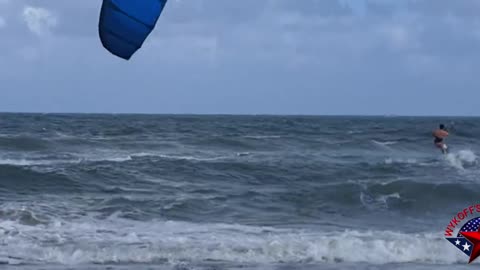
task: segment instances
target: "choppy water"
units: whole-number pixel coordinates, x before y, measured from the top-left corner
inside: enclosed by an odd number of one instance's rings
[[[480,134],[480,118],[346,117],[188,116],[2,114],[0,118],[0,263],[7,269],[309,269],[446,269],[466,267],[467,258],[443,238],[443,231],[453,214],[480,199],[480,166],[476,155],[480,152],[476,139]],[[447,142],[452,150],[447,157],[433,147],[431,132],[442,121],[453,130]]]

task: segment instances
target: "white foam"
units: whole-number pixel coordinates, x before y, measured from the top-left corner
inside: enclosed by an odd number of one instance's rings
[[[281,136],[277,135],[248,135],[244,136],[245,138],[256,139],[275,139],[282,138]]]
[[[471,150],[459,150],[461,151],[446,154],[446,159],[449,165],[458,169],[463,170],[465,169],[465,165],[472,165],[477,163],[477,159],[478,159],[477,155]]]
[[[123,162],[132,160],[132,156],[128,155],[124,155],[126,156],[120,156],[102,157],[96,157],[98,158],[92,157],[86,157],[81,159],[81,161],[94,162],[101,162],[105,161],[116,162]]]
[[[203,161],[214,161],[228,158],[228,156],[224,156],[206,157],[186,156],[168,155],[158,154],[155,155],[155,156],[167,159],[184,160]]]
[[[384,209],[388,209],[389,208],[388,201],[391,199],[399,199],[401,198],[399,193],[394,193],[390,194],[373,196],[367,192],[361,192],[360,195],[360,200],[362,204],[363,205],[368,208],[372,210]]]
[[[392,164],[396,163],[401,164],[416,164],[417,162],[417,160],[413,158],[405,158],[407,159],[399,158],[394,159],[392,158],[386,158],[384,162],[389,165]]]
[[[0,159],[0,165],[24,166],[28,166],[47,165],[61,164],[74,163],[78,163],[82,161],[80,160],[37,160],[31,159],[31,160],[23,158],[18,159],[14,159],[6,158],[4,159]]]
[[[0,165],[25,166],[59,165],[64,164],[76,164],[86,162],[125,162],[133,160],[134,158],[149,157],[155,157],[165,159],[199,161],[214,161],[247,155],[243,153],[239,155],[223,156],[204,157],[184,155],[170,155],[158,153],[149,153],[145,152],[133,153],[123,153],[107,152],[105,153],[99,152],[93,153],[83,153],[72,155],[71,157],[63,159],[52,159],[49,157],[34,156],[30,158],[25,157],[7,158],[0,158]]]
[[[131,160],[131,156],[124,156],[122,157],[79,157],[72,159],[63,159],[65,160],[57,159],[25,159],[27,158],[12,159],[8,158],[4,159],[0,159],[0,165],[24,166],[40,166],[51,165],[72,164],[76,164],[84,162],[100,162],[104,161],[117,162],[123,162]]]
[[[32,262],[70,264],[99,263],[152,263],[166,260],[173,263],[180,261],[202,262],[212,260],[226,261],[240,263],[252,263],[267,264],[283,262],[288,263],[296,263],[304,261],[334,263],[339,261],[356,263],[363,262],[378,264],[419,262],[423,263],[450,264],[464,262],[467,258],[443,238],[441,232],[433,234],[408,234],[384,231],[354,231],[332,232],[315,231],[221,224],[200,224],[166,221],[146,222],[127,220],[114,216],[104,220],[88,217],[76,222],[58,221],[46,225],[26,226],[10,221],[0,221],[0,231],[5,231],[0,241],[0,258],[17,258],[13,263],[20,258],[25,263]]]
[[[150,157],[154,157],[166,159],[181,160],[207,161],[212,161],[219,160],[227,158],[229,158],[229,156],[222,156],[204,157],[184,155],[175,155],[171,154],[171,155],[167,154],[151,152],[139,152],[137,153],[132,153],[125,156],[115,157],[107,157],[97,159],[100,161],[104,160],[105,161],[126,161],[134,159],[132,158]],[[96,159],[88,158],[86,159],[90,160],[94,160]]]
[[[383,142],[374,140],[372,140],[372,143],[383,146],[393,145],[399,143],[395,141],[387,141]]]

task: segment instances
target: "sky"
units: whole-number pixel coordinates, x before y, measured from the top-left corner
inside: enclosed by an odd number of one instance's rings
[[[0,111],[7,112],[154,113],[213,114],[418,115],[480,115],[480,86],[480,1],[474,0],[174,0],[169,0],[153,32],[138,52],[128,61],[115,57],[103,48],[98,37],[98,23],[101,0],[0,0]]]

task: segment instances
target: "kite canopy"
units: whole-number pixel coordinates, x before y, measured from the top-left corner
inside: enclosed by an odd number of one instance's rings
[[[100,16],[99,25],[99,33],[100,39],[103,45],[108,51],[117,56],[128,61],[131,57],[142,45],[154,28],[159,17],[167,1],[168,0],[103,0]]]

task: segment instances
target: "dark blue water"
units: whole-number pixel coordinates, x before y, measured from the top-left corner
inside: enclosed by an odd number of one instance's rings
[[[453,215],[466,206],[477,203],[480,196],[480,167],[476,155],[480,150],[476,140],[480,135],[480,118],[350,117],[234,116],[71,115],[4,114],[0,116],[0,262],[11,269],[323,269],[439,269],[464,266],[468,259],[443,238],[443,231]],[[444,157],[433,145],[431,132],[442,121],[452,130],[447,142],[452,151]]]

